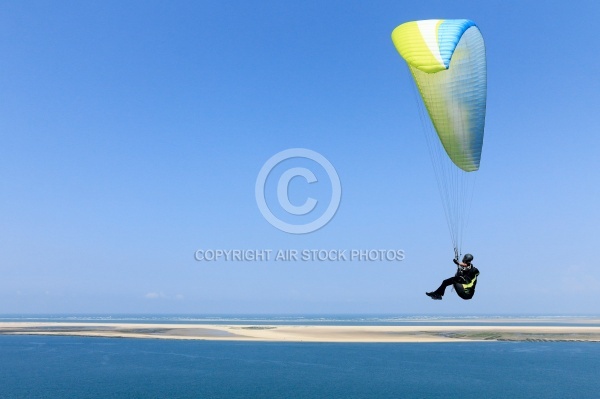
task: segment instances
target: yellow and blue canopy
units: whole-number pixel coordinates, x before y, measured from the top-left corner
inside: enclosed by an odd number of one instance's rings
[[[392,39],[397,50],[407,63],[413,76],[432,122],[446,152],[455,165],[467,172],[479,170],[485,121],[487,86],[485,47],[481,33],[473,21],[461,19],[459,20],[428,20],[408,22],[397,27],[392,34]]]

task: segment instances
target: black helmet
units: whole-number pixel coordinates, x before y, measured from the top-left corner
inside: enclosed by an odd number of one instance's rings
[[[473,259],[473,255],[466,253],[468,254],[465,254],[462,261],[464,262],[462,263],[470,263]]]

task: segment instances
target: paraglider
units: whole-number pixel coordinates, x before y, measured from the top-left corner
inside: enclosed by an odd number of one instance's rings
[[[474,22],[466,19],[452,20],[435,19],[409,22],[399,25],[392,33],[392,40],[397,50],[407,63],[421,98],[420,109],[428,146],[455,254],[454,263],[459,267],[455,276],[445,280],[436,291],[425,293],[433,299],[441,299],[447,286],[453,285],[458,295],[464,299],[472,299],[479,271],[471,265],[472,255],[466,253],[462,263],[458,261],[473,194],[476,172],[480,165],[484,133],[487,90],[487,79],[485,47],[482,35]],[[423,109],[423,104],[428,116]]]
[[[461,263],[456,258],[452,260],[457,266],[457,271],[455,276],[445,279],[435,291],[429,292],[425,294],[435,300],[441,300],[445,292],[446,287],[452,285],[458,296],[466,301],[470,299],[474,296],[479,271],[476,267],[472,265],[473,255],[469,254],[465,254]]]

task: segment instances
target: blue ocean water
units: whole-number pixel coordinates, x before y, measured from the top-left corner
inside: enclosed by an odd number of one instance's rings
[[[600,391],[600,343],[532,342],[419,343],[376,344],[306,343],[262,343],[37,336],[0,336],[0,398],[346,398],[597,398]]]
[[[209,315],[171,314],[165,315],[155,314],[24,314],[0,314],[0,322],[43,322],[112,323],[191,324],[211,324],[242,325],[246,324],[261,325],[275,324],[280,325],[333,325],[337,326],[350,325],[408,325],[454,325],[459,324],[476,326],[483,325],[494,326],[507,325],[516,326],[520,325],[529,326],[600,326],[600,315],[570,315],[566,316],[556,315],[411,315],[322,315],[251,315],[247,314],[239,315]]]

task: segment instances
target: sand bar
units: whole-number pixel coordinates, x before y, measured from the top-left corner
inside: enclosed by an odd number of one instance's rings
[[[0,335],[47,335],[128,338],[233,341],[310,342],[453,342],[478,341],[537,341],[600,342],[600,326],[482,326],[454,325],[434,326],[425,324],[416,326],[330,326],[308,325],[230,325],[196,324],[82,323],[58,322],[0,322]]]

